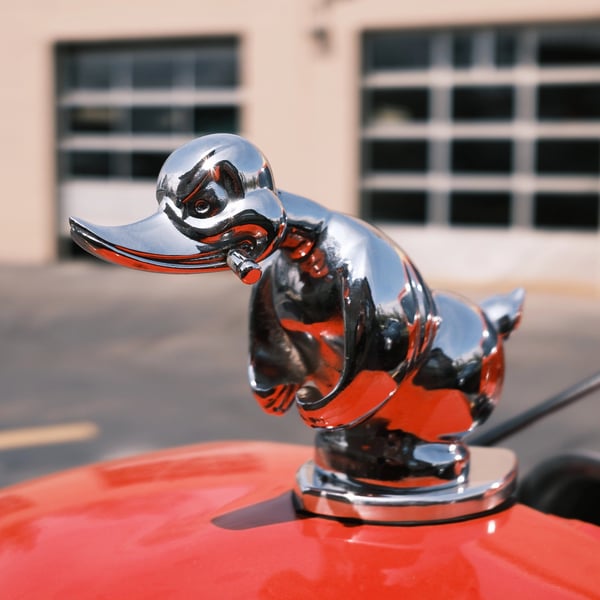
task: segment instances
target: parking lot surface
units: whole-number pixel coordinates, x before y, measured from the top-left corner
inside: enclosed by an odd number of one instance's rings
[[[264,439],[311,444],[313,434],[292,410],[279,419],[264,414],[251,397],[246,379],[247,309],[249,290],[229,272],[187,276],[160,275],[131,271],[82,260],[45,267],[0,267],[0,380],[0,486],[69,467],[152,449],[219,439]],[[555,293],[532,290],[528,295],[522,325],[506,344],[507,375],[503,399],[487,425],[493,425],[600,370],[600,297],[592,293]],[[526,430],[504,443],[518,452],[523,473],[544,458],[578,448],[600,452],[600,394],[596,394]],[[477,301],[504,288],[484,290],[458,284],[453,289]]]

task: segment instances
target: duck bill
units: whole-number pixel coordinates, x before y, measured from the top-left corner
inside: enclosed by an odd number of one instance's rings
[[[178,230],[162,210],[149,217],[131,224],[120,226],[97,226],[75,218],[70,218],[71,234],[74,241],[82,248],[91,254],[108,262],[139,270],[170,273],[191,273],[203,270],[223,270],[228,268],[226,250],[190,239]]]

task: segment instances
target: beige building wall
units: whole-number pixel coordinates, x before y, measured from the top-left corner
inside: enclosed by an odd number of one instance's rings
[[[55,164],[54,73],[53,54],[56,43],[233,34],[241,39],[242,81],[242,134],[254,141],[270,157],[279,187],[309,196],[340,211],[358,211],[359,139],[360,35],[365,29],[581,21],[600,18],[599,0],[509,0],[482,2],[478,0],[421,0],[417,3],[386,0],[176,0],[165,2],[154,0],[20,0],[3,9],[1,117],[3,138],[0,175],[5,183],[4,210],[0,219],[0,262],[43,263],[56,258],[57,209]],[[600,242],[597,234],[583,234],[583,256],[600,282]],[[393,231],[397,235],[422,245],[423,228]],[[416,251],[427,264],[436,265],[436,257],[419,246]],[[508,232],[497,243],[521,243],[515,232]],[[456,262],[470,256],[469,247],[464,248]],[[451,238],[452,231],[440,231],[437,239]],[[481,233],[474,232],[473,247],[479,247]],[[529,236],[524,247],[534,246]]]

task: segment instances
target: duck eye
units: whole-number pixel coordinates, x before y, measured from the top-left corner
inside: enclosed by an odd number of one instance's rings
[[[192,205],[191,210],[192,215],[199,216],[206,216],[211,209],[211,205],[209,201],[201,198],[194,201]]]

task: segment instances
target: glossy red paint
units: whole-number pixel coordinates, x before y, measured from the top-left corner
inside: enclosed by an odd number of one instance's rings
[[[0,496],[0,596],[7,599],[88,598],[245,598],[349,598],[600,598],[600,528],[544,515],[519,505],[486,517],[443,525],[409,526],[357,525],[295,514],[290,493],[297,467],[313,453],[309,447],[264,443],[242,442],[200,445],[87,467],[7,489]]]

